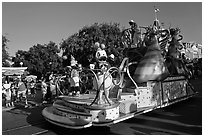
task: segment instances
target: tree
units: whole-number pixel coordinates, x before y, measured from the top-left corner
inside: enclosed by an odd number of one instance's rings
[[[109,56],[112,52],[118,60],[119,63],[121,60],[121,51],[122,51],[120,47],[122,46],[121,43],[121,31],[119,27],[120,25],[117,23],[104,23],[100,24],[96,23],[90,26],[84,26],[79,32],[72,35],[66,39],[62,41],[60,47],[63,51],[63,56],[67,56],[67,59],[63,61],[64,66],[70,65],[70,59],[72,54],[80,64],[81,63],[85,67],[89,65],[89,59],[93,59],[94,58],[94,54],[96,50],[93,43],[97,42],[102,43],[106,45],[106,51]]]
[[[7,48],[7,43],[10,41],[5,37],[7,36],[2,35],[2,66],[10,66],[9,62],[7,61],[10,61],[10,57],[7,51],[8,47]]]
[[[53,42],[49,42],[48,44],[43,45],[39,44],[35,45],[32,47],[27,51],[18,50],[16,54],[16,58],[14,60],[14,66],[19,66],[21,61],[22,63],[23,61],[23,66],[27,66],[30,73],[36,75],[40,77],[48,72],[54,72],[56,73],[61,69],[62,65],[62,60],[60,56],[57,54],[61,51],[60,50],[57,45]]]

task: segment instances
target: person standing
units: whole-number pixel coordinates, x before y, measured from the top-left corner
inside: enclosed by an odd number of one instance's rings
[[[17,82],[17,91],[18,89],[17,97],[21,99],[20,100],[21,102],[23,97],[25,100],[25,106],[23,107],[27,108],[28,106],[28,104],[26,92],[27,90],[25,85],[24,82],[23,83],[20,77]]]
[[[45,101],[47,102],[51,102],[52,100],[52,93],[51,88],[52,80],[49,80],[47,84],[47,91],[45,95]]]
[[[124,30],[123,34],[124,32],[123,37],[123,43],[126,48],[131,48],[140,46],[138,44],[142,41],[141,37],[141,33],[138,28],[138,25],[132,20],[129,21],[130,28],[129,28],[125,30]]]
[[[11,106],[14,106],[15,96],[16,96],[15,93],[15,87],[14,83],[12,83],[10,88],[11,92]]]
[[[34,97],[35,97],[35,84],[33,79],[30,84],[30,88],[31,96]]]
[[[44,104],[46,99],[45,96],[47,92],[47,85],[45,81],[45,79],[43,79],[41,83],[41,87],[43,96],[42,99]]]
[[[6,100],[6,105],[5,103],[6,107],[10,107],[11,105],[11,92],[10,88],[11,84],[9,83],[8,83],[7,79],[3,85],[3,91],[2,89],[4,96],[5,94],[5,100],[6,98],[5,102]]]
[[[71,62],[71,68],[72,68],[71,72],[70,85],[71,93],[70,91],[69,95],[78,96],[80,95],[79,81],[79,77],[78,64],[74,57],[72,55]]]

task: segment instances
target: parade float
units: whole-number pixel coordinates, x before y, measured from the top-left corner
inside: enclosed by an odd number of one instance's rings
[[[86,128],[92,126],[105,126],[113,124],[132,118],[136,116],[156,109],[165,107],[189,98],[197,94],[196,93],[188,80],[188,71],[185,65],[179,55],[179,49],[181,45],[180,41],[182,37],[180,34],[180,29],[176,28],[166,29],[158,28],[158,20],[155,20],[153,26],[143,27],[138,27],[145,30],[144,37],[140,39],[135,43],[136,47],[130,47],[133,45],[128,45],[128,36],[125,36],[123,43],[127,45],[126,56],[121,63],[119,67],[109,66],[106,60],[107,56],[99,47],[97,59],[98,59],[98,67],[92,67],[89,69],[82,69],[83,75],[78,74],[79,79],[73,77],[72,80],[76,82],[80,82],[80,79],[85,79],[86,82],[91,76],[92,80],[92,87],[89,91],[82,94],[78,94],[62,95],[57,98],[52,105],[43,109],[42,114],[47,121],[56,125],[68,128],[77,129]],[[164,51],[161,47],[162,44],[169,44],[167,52]]]

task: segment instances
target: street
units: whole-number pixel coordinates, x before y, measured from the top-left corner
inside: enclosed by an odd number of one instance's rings
[[[48,122],[44,120],[43,115],[42,117],[41,112],[44,107],[42,106],[30,108],[24,109],[26,108],[17,108],[5,111],[4,109],[2,112],[2,134],[5,135],[33,135],[31,134],[38,135],[202,135],[202,79],[201,77],[195,80],[192,80],[192,83],[195,89],[199,94],[189,99],[164,108],[155,110],[135,117],[121,122],[116,124],[105,127],[93,127],[82,129],[77,130],[71,129],[67,129],[53,125]]]

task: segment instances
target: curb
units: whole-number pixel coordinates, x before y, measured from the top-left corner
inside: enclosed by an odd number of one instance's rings
[[[5,108],[7,107],[2,107],[2,111],[8,111],[15,108],[16,107],[11,107]]]

